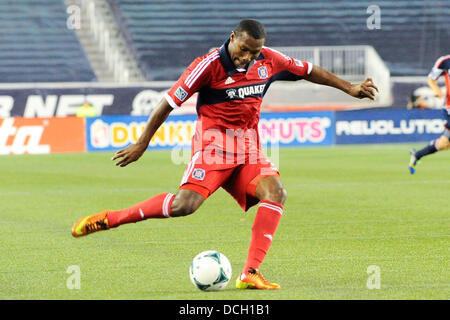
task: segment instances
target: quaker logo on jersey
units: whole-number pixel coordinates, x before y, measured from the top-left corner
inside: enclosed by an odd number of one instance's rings
[[[266,67],[264,66],[258,68],[258,74],[260,78],[260,79],[264,79],[268,78],[268,72]]]
[[[227,90],[226,91],[227,97],[230,99],[234,99],[236,97],[237,93],[236,94],[236,89],[229,89]]]
[[[258,85],[249,86],[245,87],[242,87],[235,89],[234,88],[226,90],[227,97],[231,100],[234,99],[244,99],[248,97],[263,97],[264,91],[266,84],[260,84]]]
[[[174,95],[182,102],[185,100],[188,95],[188,94],[181,86],[176,89],[178,90],[176,90]]]
[[[199,180],[203,180],[205,176],[205,170],[201,169],[195,169],[192,174],[192,178]]]

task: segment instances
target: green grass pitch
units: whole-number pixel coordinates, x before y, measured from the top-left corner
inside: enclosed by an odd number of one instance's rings
[[[221,189],[209,198],[195,214],[182,218],[147,220],[77,239],[70,235],[72,224],[83,216],[103,210],[124,208],[162,192],[175,192],[186,166],[173,164],[168,151],[148,151],[139,161],[124,168],[115,167],[110,160],[113,153],[1,156],[0,213],[0,299],[100,299],[191,300],[253,299],[449,299],[450,277],[449,267],[450,219],[447,193],[450,188],[449,152],[442,152],[423,159],[414,177],[409,174],[407,167],[411,145],[353,146],[280,149],[279,170],[288,194],[285,210],[271,248],[261,268],[267,279],[278,283],[283,287],[276,291],[237,290],[233,285],[246,257],[255,207],[245,214],[227,193]],[[197,253],[211,249],[221,251],[230,259],[234,274],[228,286],[221,292],[201,292],[190,283],[188,271],[191,260]],[[380,289],[367,288],[369,266],[378,266]],[[70,265],[79,268],[80,287],[70,289],[71,270]]]

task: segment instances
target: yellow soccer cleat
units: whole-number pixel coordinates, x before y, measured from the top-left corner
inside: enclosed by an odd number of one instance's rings
[[[103,230],[108,230],[109,226],[106,214],[107,215],[108,211],[106,210],[97,214],[85,217],[79,220],[72,228],[72,235],[75,237],[79,237],[87,235],[91,233]]]
[[[241,289],[255,289],[268,290],[279,289],[281,286],[275,283],[271,283],[267,282],[258,269],[250,268],[246,276],[244,273],[236,280],[236,288]]]

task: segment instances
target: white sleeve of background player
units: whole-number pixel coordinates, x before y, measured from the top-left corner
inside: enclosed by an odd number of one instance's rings
[[[444,70],[434,67],[433,68],[428,75],[428,77],[436,81],[442,74]]]
[[[438,66],[441,64],[443,57],[440,57],[435,63],[432,69],[428,75],[428,77],[436,81],[442,74],[444,71],[444,70],[439,68]]]

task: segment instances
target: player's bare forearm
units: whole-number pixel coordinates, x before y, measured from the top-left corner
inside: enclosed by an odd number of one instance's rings
[[[341,90],[347,93],[350,91],[351,83],[340,78],[336,76],[332,73],[318,66],[314,65],[310,73],[306,78],[308,81],[319,84],[333,87]]]
[[[173,109],[164,97],[160,102],[158,106],[152,113],[149,118],[145,128],[143,132],[136,143],[140,145],[145,146],[145,150],[149,144],[152,137],[169,115]]]
[[[336,88],[354,97],[359,98],[369,98],[374,101],[375,97],[375,91],[378,92],[378,88],[374,85],[372,79],[368,78],[362,83],[353,84],[345,80],[338,77],[332,73],[318,66],[314,65],[309,75],[305,79],[311,82]]]
[[[438,85],[437,85],[436,81],[431,78],[428,78],[428,83],[429,87],[433,90],[435,96],[438,97],[443,97],[443,95],[442,91]]]
[[[138,160],[146,150],[153,136],[158,129],[167,118],[173,109],[168,103],[164,97],[160,102],[158,106],[152,113],[149,118],[144,130],[136,143],[131,145],[124,149],[117,151],[112,158],[113,161],[119,158],[119,161],[115,165],[123,167],[134,161]]]

